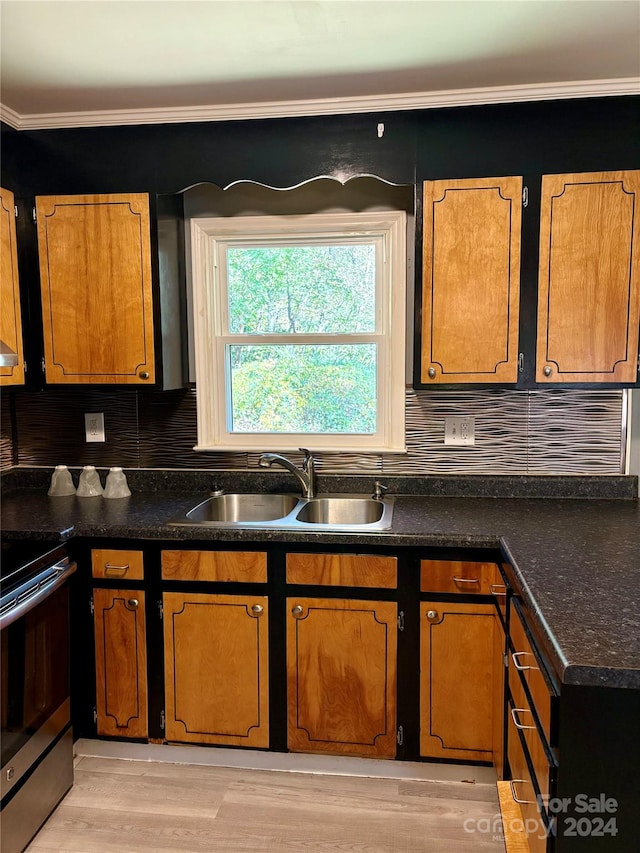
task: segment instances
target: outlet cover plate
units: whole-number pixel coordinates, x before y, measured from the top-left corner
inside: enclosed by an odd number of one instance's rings
[[[106,442],[104,424],[104,413],[85,413],[85,434],[87,443],[96,442]]]
[[[470,446],[475,444],[475,417],[445,417],[444,445]]]

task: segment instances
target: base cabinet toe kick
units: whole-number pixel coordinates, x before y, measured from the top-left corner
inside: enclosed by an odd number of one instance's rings
[[[625,853],[637,850],[637,827],[640,691],[561,684],[544,651],[545,645],[528,604],[513,590],[513,571],[498,553],[447,549],[319,548],[273,544],[251,549],[244,543],[120,543],[97,541],[78,557],[81,579],[92,602],[91,620],[76,619],[76,668],[91,666],[96,677],[76,694],[77,719],[73,721],[77,736],[234,747],[418,761],[447,761],[493,765],[498,779],[505,837],[518,836],[519,849],[536,853]]]

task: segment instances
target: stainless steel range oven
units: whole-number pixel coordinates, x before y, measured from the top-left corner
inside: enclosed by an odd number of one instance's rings
[[[1,643],[0,673],[1,693],[1,788],[0,847],[4,853],[21,853],[73,783],[73,746],[70,718],[69,683],[69,598],[68,579],[77,567],[69,559],[63,547],[47,548],[43,543],[2,543],[2,561],[0,581],[0,621]]]

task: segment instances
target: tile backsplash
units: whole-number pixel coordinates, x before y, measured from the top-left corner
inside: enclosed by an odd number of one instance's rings
[[[596,475],[624,473],[624,442],[623,423],[627,397],[624,391],[559,390],[519,391],[496,389],[469,391],[421,391],[406,389],[406,454],[370,454],[318,453],[318,467],[326,473],[445,474],[573,474]],[[245,470],[257,467],[258,453],[196,452],[196,390],[192,387],[178,391],[160,392],[119,389],[54,388],[39,392],[18,390],[2,393],[0,461],[3,470],[14,464],[51,466],[56,464],[178,469]],[[467,416],[475,419],[475,444],[471,446],[444,445],[444,419],[448,416]],[[86,412],[104,412],[106,443],[85,443],[84,416]]]

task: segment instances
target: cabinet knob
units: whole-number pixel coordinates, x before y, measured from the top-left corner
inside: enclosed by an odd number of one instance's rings
[[[139,374],[139,378],[145,380],[149,379],[150,375],[148,371],[140,371]]]
[[[131,609],[135,609],[138,607],[139,603],[138,599],[132,598],[131,598],[127,600],[127,606]]]
[[[263,612],[263,607],[260,605],[256,604],[251,607],[251,612],[256,616],[260,616]]]
[[[544,376],[548,377],[551,376],[552,372],[552,368],[548,365],[543,368],[543,372]]]
[[[297,605],[292,608],[291,612],[293,616],[297,618],[301,616],[303,612],[303,607],[299,605]]]
[[[428,620],[434,620],[438,619],[439,616],[438,611],[434,610],[428,610],[426,615]]]
[[[436,369],[433,367],[429,367],[428,372],[428,377],[432,379],[436,377]]]

